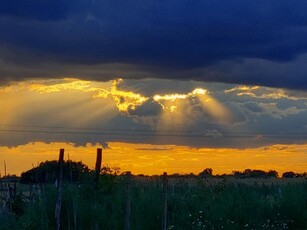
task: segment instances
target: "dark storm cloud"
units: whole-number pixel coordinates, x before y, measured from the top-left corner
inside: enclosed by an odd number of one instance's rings
[[[238,0],[230,1],[223,0],[193,1],[182,0],[156,1],[87,1],[83,0],[67,1],[40,1],[34,0],[28,1],[6,0],[1,3],[0,12],[0,59],[1,63],[0,76],[3,80],[18,80],[25,77],[60,77],[64,75],[76,75],[81,78],[100,80],[107,80],[120,76],[124,78],[141,78],[152,77],[187,80],[214,81],[233,83],[255,84],[281,87],[307,89],[304,64],[301,59],[307,51],[307,16],[306,12],[307,2],[302,0],[294,1],[279,0],[251,1]],[[112,63],[114,69],[104,72],[103,66]],[[116,69],[118,65],[124,65],[126,69]],[[283,73],[276,65],[282,67]],[[292,63],[296,63],[294,69]]]
[[[47,20],[45,21],[53,20],[57,20],[64,19],[67,14],[69,9],[69,5],[68,1],[56,0],[46,0],[42,1],[38,0],[25,1],[15,0],[2,0],[1,3],[0,14],[4,17],[9,17],[14,19],[25,20]],[[73,1],[70,2],[73,3]]]

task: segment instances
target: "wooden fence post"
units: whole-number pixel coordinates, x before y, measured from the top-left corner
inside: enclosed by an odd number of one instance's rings
[[[17,194],[17,188],[16,181],[14,181],[13,188],[13,192],[14,198]]]
[[[167,174],[165,171],[163,174],[163,209],[162,226],[162,230],[166,230],[167,228],[167,186],[168,188],[167,184],[168,184]]]
[[[58,168],[57,183],[57,193],[55,209],[55,213],[56,229],[59,230],[60,230],[61,226],[61,212],[62,194],[62,188],[63,172],[64,154],[64,149],[60,149],[58,164]]]
[[[96,162],[95,169],[95,188],[98,189],[99,179],[100,172],[101,168],[102,158],[102,150],[101,148],[97,148]]]
[[[132,172],[128,171],[126,173],[126,199],[125,216],[125,230],[130,230],[131,228],[131,173]]]
[[[4,177],[8,176],[7,175],[7,172],[6,169],[7,171],[6,167],[6,163],[4,159]]]

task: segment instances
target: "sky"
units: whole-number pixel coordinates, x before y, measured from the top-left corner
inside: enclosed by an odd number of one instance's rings
[[[93,168],[96,147],[103,147],[103,163],[136,173],[157,174],[166,171],[172,173],[197,173],[206,168],[213,168],[213,173],[229,173],[234,170],[254,169],[305,172],[307,167],[307,26],[306,1],[261,1],[226,0],[190,1],[183,0],[151,1],[94,1],[84,0],[66,1],[55,0],[37,1],[2,0],[0,11],[0,161],[5,161],[9,172],[18,174],[45,160],[57,159],[58,149],[66,147],[66,159],[81,160]],[[1,162],[0,171],[3,176],[4,170]]]

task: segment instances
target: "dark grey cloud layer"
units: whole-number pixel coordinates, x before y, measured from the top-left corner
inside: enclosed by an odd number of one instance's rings
[[[255,1],[235,0],[231,1],[223,0],[192,1],[182,0],[154,1],[97,1],[79,0],[71,1],[49,0],[44,1],[32,0],[27,1],[3,0],[0,9],[0,76],[2,81],[18,80],[31,77],[60,77],[64,75],[71,75],[86,79],[107,80],[117,77],[136,79],[150,77],[188,80],[213,81],[262,85],[306,90],[307,86],[305,61],[307,50],[307,2],[303,0],[291,1],[259,0]]]

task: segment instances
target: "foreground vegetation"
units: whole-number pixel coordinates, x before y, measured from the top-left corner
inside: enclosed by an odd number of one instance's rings
[[[174,175],[168,177],[167,202],[167,229],[181,229],[185,230],[192,229],[289,229],[300,230],[307,229],[307,178],[277,178],[273,177],[259,178],[212,177],[208,169],[209,176],[205,173],[198,175]],[[61,219],[62,229],[125,229],[125,221],[127,198],[131,200],[131,229],[150,230],[161,229],[163,212],[163,197],[162,176],[133,176],[129,178],[125,175],[114,175],[119,172],[105,168],[99,178],[99,185],[95,186],[93,172],[85,170],[84,174],[78,175],[78,180],[68,181],[63,184]],[[0,215],[0,229],[55,229],[55,203],[57,190],[54,183],[17,184],[16,192],[7,203],[2,196]]]

